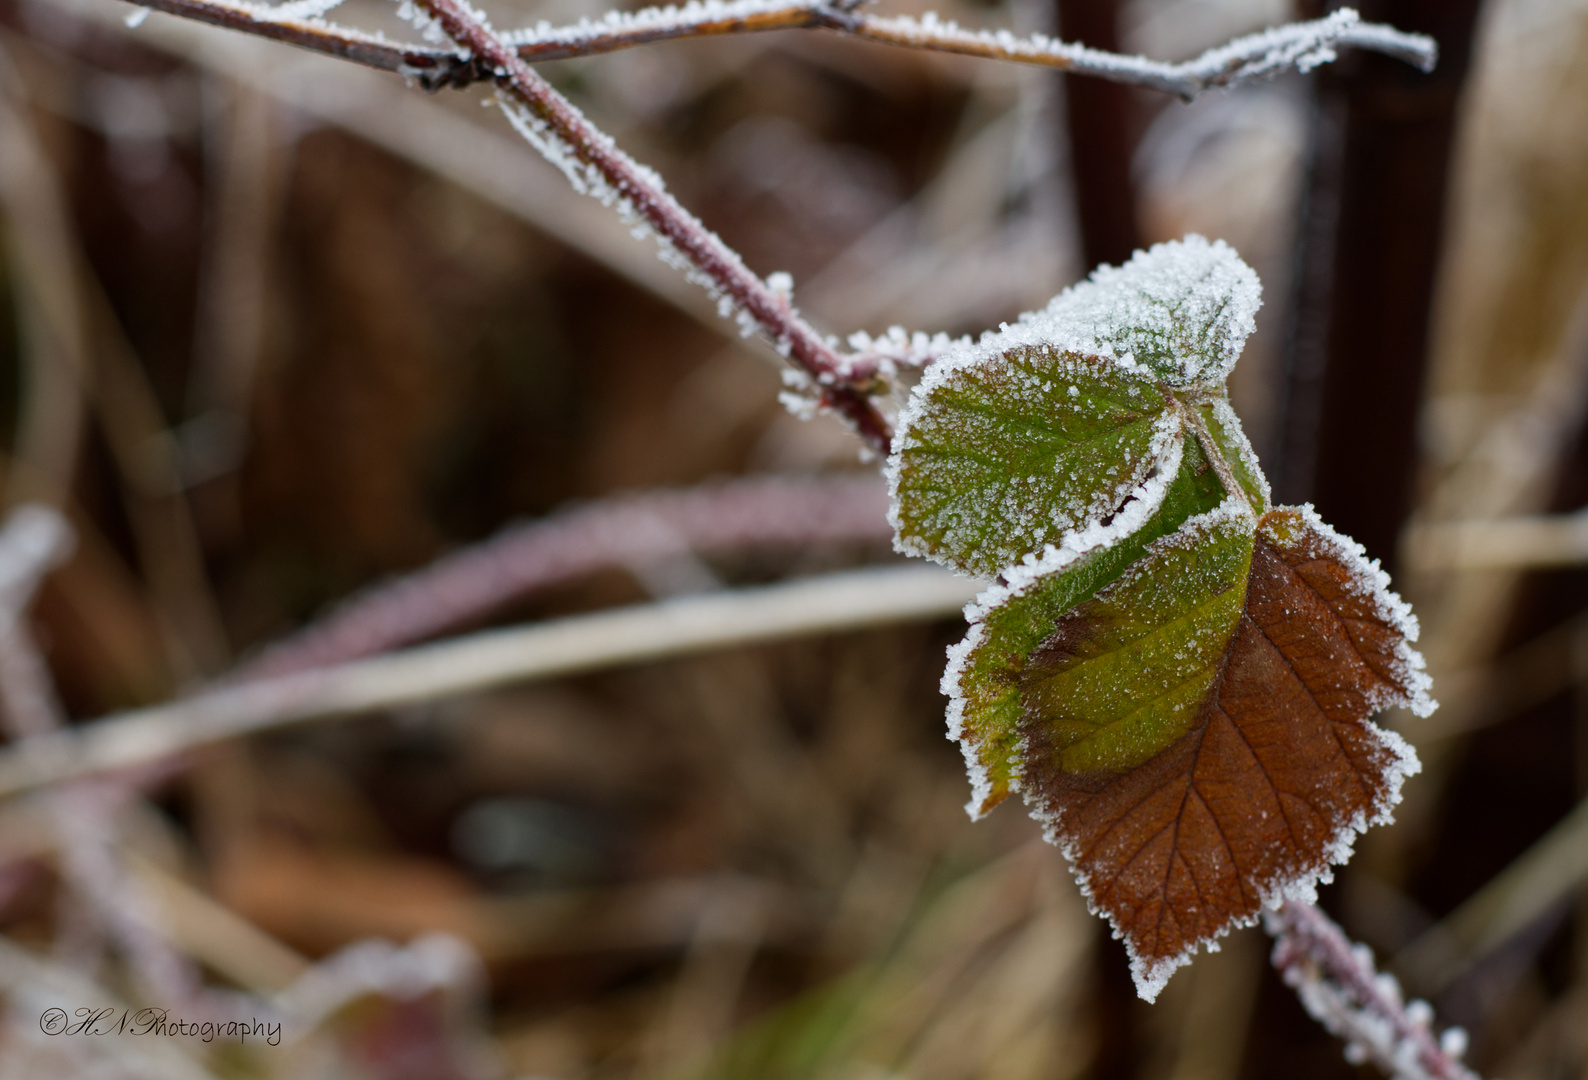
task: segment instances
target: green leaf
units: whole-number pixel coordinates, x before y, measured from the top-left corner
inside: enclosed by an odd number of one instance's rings
[[[1156,756],[1190,730],[1216,678],[1243,609],[1255,538],[1255,519],[1244,504],[1232,500],[1221,509],[1198,518],[1171,535],[1154,541],[1139,560],[1118,580],[1056,621],[1056,628],[1028,660],[1020,679],[1025,714],[1045,718],[1047,742],[1058,759],[1048,764],[1065,773],[1124,772]]]
[[[1031,321],[1048,325],[1053,339],[1084,352],[1106,352],[1144,365],[1173,389],[1220,389],[1255,326],[1255,314],[1261,303],[1261,286],[1255,274],[1228,245],[1192,234],[1181,241],[1158,244],[1119,267],[1101,266],[1089,279],[1063,292]]]
[[[967,809],[979,816],[1004,799],[1012,789],[1011,780],[1018,772],[1019,727],[1023,713],[1019,680],[1028,656],[1053,632],[1055,621],[1119,576],[1141,556],[1150,543],[1177,530],[1188,518],[1214,509],[1226,498],[1217,476],[1196,441],[1188,439],[1180,470],[1158,507],[1143,525],[1116,543],[1088,550],[1058,572],[1028,575],[1026,582],[994,587],[984,594],[971,614],[979,616],[964,640],[952,650],[943,690],[951,697],[949,716],[950,738],[961,738],[976,793]]]
[[[1255,512],[1261,513],[1269,509],[1271,502],[1270,487],[1236,414],[1225,397],[1221,396],[1210,400],[1205,400],[1196,405],[1197,412],[1222,457],[1229,465],[1234,476]]]
[[[1165,484],[1147,487],[1149,480],[1173,470],[1183,438],[1181,421],[1168,396],[1140,370],[1100,357],[1058,351],[1050,347],[1019,345],[987,355],[975,350],[958,361],[940,361],[917,389],[900,422],[889,467],[893,496],[891,514],[900,551],[929,557],[974,574],[991,576],[1077,530],[1109,520],[1130,497],[1155,501]]]

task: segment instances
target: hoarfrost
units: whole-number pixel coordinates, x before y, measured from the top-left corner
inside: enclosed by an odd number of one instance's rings
[[[270,16],[279,20],[307,20],[319,18],[342,4],[345,0],[289,0],[270,9]]]
[[[1374,1061],[1398,1080],[1477,1080],[1477,1075],[1460,1063],[1469,1043],[1464,1029],[1452,1026],[1441,1033],[1432,1047],[1428,1043],[1434,1012],[1426,1001],[1414,1000],[1401,1007],[1402,991],[1392,974],[1376,972],[1372,951],[1359,943],[1348,948],[1320,941],[1303,926],[1290,924],[1294,916],[1271,912],[1264,915],[1265,926],[1276,939],[1273,959],[1286,984],[1294,989],[1307,1012],[1345,1043],[1344,1056],[1353,1065]],[[1429,1059],[1434,1049],[1447,1060]]]
[[[1042,551],[1027,554],[1020,562],[1003,571],[1001,582],[986,589],[963,610],[968,621],[984,621],[992,610],[1014,597],[1023,595],[1041,579],[1071,566],[1082,556],[1120,541],[1140,528],[1160,507],[1172,480],[1179,472],[1184,450],[1183,438],[1173,436],[1162,449],[1158,470],[1128,494],[1119,512],[1106,522],[1094,520],[1065,535],[1058,543],[1046,545]]]
[[[1003,572],[1003,580],[984,590],[963,612],[971,627],[962,641],[950,649],[941,688],[948,698],[948,736],[960,742],[972,786],[972,797],[966,808],[974,820],[993,787],[976,745],[965,737],[967,690],[963,683],[973,651],[985,640],[986,620],[993,610],[1029,590],[1046,576],[1068,570],[1088,553],[1116,542],[1140,526],[1163,499],[1163,489],[1145,491],[1107,527],[1094,523]],[[1394,679],[1409,689],[1408,696],[1386,695],[1378,706],[1403,705],[1424,716],[1434,708],[1422,657],[1408,644],[1417,638],[1418,626],[1408,606],[1389,589],[1388,575],[1359,546],[1322,523],[1310,506],[1286,509],[1299,515],[1322,543],[1324,553],[1347,568],[1349,594],[1366,602],[1376,617],[1392,625],[1406,639],[1396,647]],[[1274,875],[1252,883],[1263,908],[1275,910],[1285,902],[1315,903],[1319,886],[1333,880],[1333,868],[1350,860],[1356,838],[1373,826],[1391,822],[1405,779],[1421,770],[1416,753],[1402,737],[1369,721],[1364,724],[1388,754],[1383,792],[1375,804],[1347,820],[1333,822],[1334,834],[1319,863],[1292,875]],[[1200,947],[1216,952],[1219,938],[1236,927],[1254,925],[1258,916],[1236,920],[1172,957],[1151,959],[1140,955],[1111,916],[1095,905],[1089,876],[1079,868],[1079,853],[1060,833],[1060,818],[1042,805],[1033,792],[1023,791],[1030,815],[1042,825],[1045,837],[1063,852],[1093,913],[1107,917],[1116,938],[1124,940],[1137,993],[1148,1002],[1154,1000],[1177,969],[1191,962]],[[1173,533],[1154,541],[1148,549],[1194,548],[1206,542],[1211,531],[1233,522],[1256,523],[1246,499],[1231,495],[1215,509],[1188,519]],[[1147,571],[1139,561],[1117,578],[1116,587]],[[1398,1001],[1399,987],[1384,983],[1378,989],[1381,996]],[[1164,475],[1171,476],[1178,470],[1178,456]],[[1167,479],[1156,476],[1151,483],[1167,486]],[[1020,790],[1017,772],[1010,789]],[[1024,746],[1015,759],[1026,756]]]
[[[741,19],[756,15],[786,10],[790,4],[781,0],[735,0],[729,3],[718,0],[693,0],[682,6],[652,7],[633,12],[609,11],[598,19],[582,18],[575,24],[556,27],[543,20],[534,27],[508,31],[498,35],[504,43],[515,48],[554,44],[573,44],[607,36],[651,32],[683,31],[700,24]]]
[[[981,364],[1021,346],[1108,357],[1123,371],[1140,367],[1143,380],[1163,379],[1176,388],[1218,390],[1233,367],[1245,341],[1253,330],[1262,289],[1256,275],[1227,244],[1192,234],[1182,240],[1162,243],[1136,255],[1122,267],[1101,266],[1089,279],[1065,290],[1040,311],[1028,312],[973,342],[963,338],[929,369],[916,394],[924,395],[959,371]]]
[[[413,0],[400,0],[397,11],[398,17],[408,22],[418,30],[425,41],[438,45],[451,44],[450,40],[443,29],[438,18]],[[490,27],[482,13],[475,13],[465,2],[463,6],[478,18],[484,26]]]
[[[1050,323],[1086,346],[1081,350],[1130,357],[1134,363],[1146,365],[1177,389],[1197,387],[1215,390],[1224,382],[1255,326],[1255,314],[1261,303],[1261,287],[1256,275],[1227,244],[1192,234],[1180,241],[1162,243],[1136,255],[1121,267],[1101,266],[1089,279],[1061,293],[1039,314],[1021,317],[1037,325]]]
[[[658,257],[665,263],[683,272],[689,281],[704,288],[717,303],[719,316],[737,319],[747,337],[760,325],[666,237],[654,231],[642,215],[632,196],[611,184],[596,165],[584,158],[545,121],[519,102],[498,91],[496,102],[517,132],[549,162],[562,172],[577,193],[593,197],[604,205],[615,209],[637,238],[655,237],[658,247]],[[622,159],[649,187],[656,197],[667,198],[665,183],[655,171],[628,158],[605,133],[594,131],[591,137],[600,149]],[[789,346],[786,340],[773,342],[785,356]],[[733,269],[749,274],[735,256]]]
[[[1431,70],[1438,51],[1433,41],[1424,35],[1406,34],[1384,25],[1363,23],[1355,9],[1341,8],[1324,19],[1281,26],[1243,37],[1180,64],[1104,52],[1037,33],[1023,39],[1005,30],[968,30],[929,12],[919,17],[872,18],[867,21],[868,35],[915,46],[952,49],[957,45],[966,51],[1064,67],[1068,70],[1163,90],[1189,99],[1212,86],[1229,87],[1272,76],[1293,67],[1305,71],[1336,58],[1336,46],[1351,45],[1378,50]]]
[[[909,333],[901,326],[894,325],[888,328],[881,336],[874,337],[864,331],[856,331],[848,337],[847,342],[852,352],[849,362],[851,366],[867,363],[877,364],[880,373],[888,377],[896,376],[898,368],[923,368],[936,362],[955,350],[972,344],[970,337],[952,338],[942,331],[932,335],[921,332]]]

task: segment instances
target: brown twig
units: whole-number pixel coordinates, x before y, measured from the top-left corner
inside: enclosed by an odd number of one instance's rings
[[[1353,944],[1333,921],[1314,905],[1290,900],[1264,919],[1276,941],[1271,960],[1288,985],[1295,989],[1307,1010],[1332,1033],[1347,1041],[1346,1058],[1355,1062],[1371,1060],[1397,1080],[1477,1080],[1477,1076],[1458,1059],[1465,1045],[1465,1034],[1458,1028],[1449,1029],[1437,1040],[1431,1029],[1432,1011],[1425,1002],[1404,1003],[1394,976],[1376,972],[1367,946]]]
[[[762,330],[791,362],[816,384],[810,388],[821,404],[846,418],[863,441],[878,454],[888,453],[892,430],[869,396],[849,384],[844,361],[832,345],[797,314],[786,293],[775,290],[745,266],[740,256],[677,202],[656,176],[622,151],[459,0],[419,0],[448,36],[491,69],[504,96],[528,112],[513,118],[520,131],[566,172],[577,187],[582,186],[654,230],[664,244],[664,253],[673,255],[723,299]]]
[[[645,493],[594,502],[535,522],[514,526],[400,579],[351,597],[325,618],[268,649],[233,676],[241,680],[282,675],[374,655],[430,638],[479,620],[548,585],[610,566],[636,566],[681,554],[731,552],[773,546],[792,548],[847,542],[886,542],[893,533],[886,519],[886,492],[874,475],[842,479],[751,478],[686,490]]]
[[[1293,24],[1235,40],[1183,63],[1167,63],[1059,41],[1040,34],[1021,38],[1008,32],[966,29],[929,15],[922,18],[871,15],[854,12],[855,2],[769,4],[766,0],[731,0],[725,3],[694,3],[682,9],[650,8],[565,27],[542,26],[497,35],[525,61],[537,62],[597,55],[667,40],[789,29],[823,29],[881,44],[1056,68],[1078,74],[1168,92],[1189,99],[1209,89],[1232,86],[1291,67],[1307,68],[1334,58],[1333,49],[1346,47],[1381,52],[1429,71],[1437,54],[1433,41],[1421,35],[1406,34],[1380,24],[1362,23],[1352,9],[1337,10],[1329,19]],[[271,38],[415,78],[429,89],[463,86],[495,77],[493,67],[479,54],[390,42],[365,32],[316,20],[272,16],[269,9],[237,0],[129,0],[141,6]]]
[[[1173,65],[1097,51],[1037,36],[1022,40],[1006,32],[969,31],[936,20],[861,16],[838,4],[774,7],[750,1],[639,13],[560,31],[544,27],[506,41],[465,5],[449,0],[419,1],[462,52],[390,44],[368,34],[228,0],[136,0],[144,6],[272,38],[376,67],[403,72],[429,87],[458,86],[487,77],[497,81],[508,114],[523,135],[568,175],[576,188],[596,195],[658,234],[664,253],[719,298],[725,314],[736,310],[748,327],[759,328],[810,383],[798,388],[811,400],[842,415],[873,452],[887,453],[892,430],[870,395],[876,389],[866,364],[854,370],[833,344],[798,315],[787,293],[750,272],[740,257],[668,194],[660,180],[629,157],[529,66],[526,56],[538,59],[583,55],[669,38],[816,25],[886,44],[1041,64],[1193,97],[1210,86],[1230,86],[1292,67],[1307,68],[1333,59],[1337,47],[1348,45],[1385,52],[1429,68],[1436,56],[1432,41],[1361,21],[1354,11],[1344,9],[1323,20],[1289,26],[1237,40],[1185,64]]]

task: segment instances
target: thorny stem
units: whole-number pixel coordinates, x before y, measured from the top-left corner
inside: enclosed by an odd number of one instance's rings
[[[1347,1055],[1370,1059],[1392,1076],[1406,1080],[1478,1080],[1477,1075],[1460,1062],[1458,1048],[1465,1040],[1457,1035],[1446,1047],[1431,1031],[1432,1011],[1423,1002],[1404,1003],[1394,977],[1376,973],[1366,947],[1353,944],[1341,929],[1315,905],[1288,900],[1275,912],[1265,915],[1265,924],[1275,940],[1271,963],[1297,992],[1307,1010],[1331,1032],[1347,1041]]]
[[[582,166],[594,171],[709,287],[755,323],[796,367],[814,381],[818,403],[842,415],[873,452],[887,454],[893,432],[871,397],[879,388],[875,363],[852,365],[779,294],[742,264],[742,259],[667,193],[659,180],[621,151],[528,65],[528,61],[587,55],[670,38],[816,26],[887,44],[1038,64],[1158,89],[1189,98],[1209,87],[1232,85],[1294,66],[1304,69],[1333,59],[1336,47],[1351,46],[1385,52],[1429,70],[1437,53],[1432,40],[1361,21],[1354,10],[1342,9],[1323,20],[1292,25],[1237,40],[1178,66],[1097,51],[1039,36],[1022,40],[1007,32],[968,31],[929,16],[919,20],[858,15],[849,1],[770,8],[754,0],[658,12],[653,9],[614,22],[532,32],[523,44],[509,44],[457,0],[419,0],[463,52],[393,44],[379,37],[312,19],[273,16],[270,9],[242,0],[132,0],[142,6],[278,40],[412,77],[431,89],[490,78],[525,107]]]
[[[746,267],[739,256],[705,227],[607,137],[458,0],[418,0],[435,17],[447,35],[492,69],[499,87],[525,105],[582,164],[596,171],[621,199],[717,289],[751,317],[793,363],[816,381],[821,403],[846,418],[863,441],[878,454],[888,453],[893,432],[870,397],[845,381],[844,360],[817,330],[800,318],[790,303]]]
[[[617,24],[597,22],[528,33],[526,42],[510,42],[522,59],[541,61],[596,55],[665,40],[789,29],[823,29],[881,44],[1043,66],[1167,92],[1189,99],[1210,88],[1230,86],[1292,66],[1309,67],[1332,57],[1332,49],[1349,47],[1381,52],[1430,71],[1437,55],[1432,39],[1359,20],[1351,9],[1338,10],[1328,19],[1288,25],[1267,33],[1241,38],[1182,63],[1166,63],[1087,48],[1038,35],[1019,37],[1009,33],[968,30],[930,16],[920,19],[857,13],[853,2],[799,3],[774,8],[759,0],[740,0],[660,18],[657,9],[646,9]],[[271,38],[417,78],[429,89],[463,85],[495,77],[477,54],[466,58],[448,50],[390,43],[369,34],[315,20],[272,18],[268,10],[237,0],[129,0],[141,6]]]

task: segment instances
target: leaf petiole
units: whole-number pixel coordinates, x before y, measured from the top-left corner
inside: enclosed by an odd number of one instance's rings
[[[1177,396],[1173,396],[1171,408],[1180,412],[1182,420],[1196,435],[1198,442],[1220,481],[1227,495],[1238,497],[1255,517],[1261,513],[1261,509],[1253,505],[1251,498],[1236,476],[1222,449],[1213,436],[1195,403],[1184,402]]]

